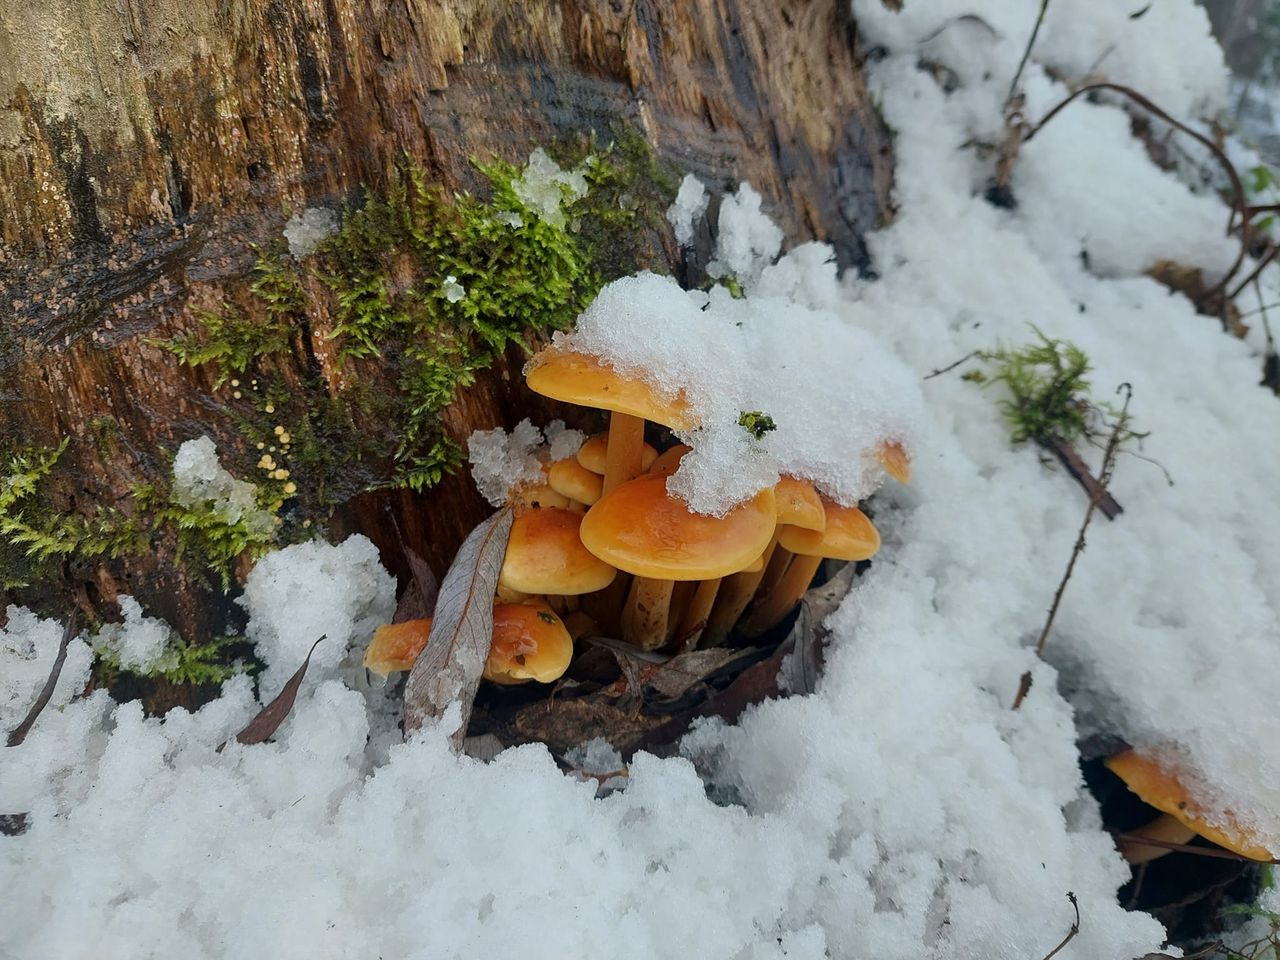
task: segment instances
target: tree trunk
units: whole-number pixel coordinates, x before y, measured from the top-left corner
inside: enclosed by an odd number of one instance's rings
[[[186,367],[154,340],[201,329],[200,314],[232,302],[251,314],[257,308],[245,295],[257,245],[279,238],[288,211],[384,192],[400,159],[411,156],[448,191],[474,186],[471,157],[522,160],[537,145],[627,122],[676,166],[702,176],[714,192],[748,180],[793,241],[814,238],[832,242],[844,267],[865,262],[861,236],[886,212],[890,173],[887,140],[865,89],[847,0],[565,0],[561,2],[477,0],[0,0],[0,371],[0,438],[50,446],[72,437],[65,459],[75,482],[60,489],[59,507],[85,513],[98,504],[127,504],[130,485],[166,474],[166,457],[184,440],[208,432],[224,451],[249,451],[207,368]],[[393,567],[400,565],[396,525],[440,573],[463,535],[487,510],[463,472],[422,495],[388,492],[355,496],[329,522],[334,537],[357,529],[374,538]],[[130,592],[197,643],[222,629],[229,608],[219,589],[196,582],[163,543],[141,559],[65,565],[58,588],[87,585],[90,606],[111,614],[116,594]],[[519,356],[511,355],[459,396],[446,421],[455,436],[543,412],[516,384]],[[333,319],[321,308],[308,315],[290,361],[272,361],[274,373],[290,384],[317,368],[332,395],[348,388],[327,342]],[[655,238],[651,260],[679,269],[677,249]],[[361,374],[378,383],[376,362]]]

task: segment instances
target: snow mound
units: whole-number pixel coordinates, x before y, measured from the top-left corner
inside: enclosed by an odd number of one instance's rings
[[[123,623],[104,625],[95,638],[95,645],[117,660],[123,669],[144,673],[165,669],[177,664],[177,652],[171,648],[172,629],[165,621],[144,615],[140,604],[132,596],[122,595],[117,599]]]
[[[710,200],[704,184],[693,174],[687,174],[683,179],[673,202],[666,212],[666,218],[671,225],[677,242],[683,247],[689,247],[693,242],[695,223],[704,213]]]
[[[380,564],[377,549],[366,537],[356,535],[335,546],[319,540],[293,545],[259,559],[247,578],[243,597],[237,601],[248,611],[247,637],[256,644],[256,655],[268,666],[259,683],[265,696],[272,696],[304,661],[313,644],[322,639],[312,656],[308,679],[316,678],[341,662],[352,644],[364,645],[378,626],[390,621],[395,605],[395,581]]]

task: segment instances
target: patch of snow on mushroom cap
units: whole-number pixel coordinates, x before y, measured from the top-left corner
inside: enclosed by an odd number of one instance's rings
[[[814,309],[785,296],[749,294],[737,300],[721,286],[707,292],[683,290],[673,278],[644,273],[608,284],[579,318],[574,333],[557,336],[555,345],[600,357],[625,374],[646,379],[670,398],[683,389],[700,427],[679,435],[694,448],[669,481],[669,489],[701,513],[722,514],[787,473],[812,480],[825,494],[850,505],[872,493],[885,476],[874,454],[881,441],[896,440],[908,446],[922,412],[917,377],[871,334],[828,310]],[[774,267],[775,290],[833,283],[829,257],[807,244],[794,262],[785,257]],[[756,438],[738,422],[744,413],[758,412],[772,418],[776,428]]]

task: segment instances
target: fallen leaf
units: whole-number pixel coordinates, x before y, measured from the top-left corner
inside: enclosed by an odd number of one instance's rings
[[[391,622],[397,624],[411,620],[431,618],[436,605],[439,589],[439,582],[434,573],[423,558],[409,547],[402,547],[411,572],[411,579],[399,601]]]
[[[478,525],[462,544],[439,589],[432,626],[427,643],[411,670],[405,689],[404,733],[407,738],[431,719],[441,716],[452,702],[461,704],[462,722],[451,738],[458,749],[465,739],[467,723],[493,639],[493,601],[514,516],[508,506]]]
[[[250,745],[263,742],[274,734],[291,711],[308,668],[311,657],[319,643],[326,638],[322,635],[313,645],[303,663],[287,682],[277,696],[269,703],[234,737],[241,744]],[[217,752],[221,752],[227,742],[218,745]]]
[[[779,670],[778,685],[780,690],[793,695],[806,695],[815,692],[823,664],[825,644],[829,634],[823,623],[839,606],[849,591],[857,572],[855,563],[848,563],[825,583],[806,592],[801,601],[799,615],[791,633],[782,646],[791,648],[782,660]]]
[[[7,746],[12,747],[19,745],[23,742],[55,691],[66,657],[70,641],[75,636],[78,617],[77,612],[73,609],[64,628],[59,647],[48,678],[28,713],[21,723],[11,731],[6,740]]]
[[[743,656],[755,653],[755,651],[733,650],[722,646],[680,653],[663,664],[641,672],[642,682],[666,699],[673,700],[682,696],[693,686],[705,680],[731,662]]]

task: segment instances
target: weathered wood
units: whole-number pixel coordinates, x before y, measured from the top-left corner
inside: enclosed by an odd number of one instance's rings
[[[890,171],[885,137],[865,90],[846,0],[529,0],[77,0],[54,4],[0,0],[0,435],[52,443],[106,414],[120,427],[110,462],[86,442],[69,453],[82,481],[67,509],[120,501],[131,484],[165,469],[159,451],[205,431],[226,448],[241,443],[204,370],[191,370],[145,339],[198,328],[197,313],[243,294],[254,242],[278,237],[288,211],[385,187],[398,159],[408,154],[450,189],[473,183],[470,157],[522,158],[536,144],[628,120],[666,156],[719,188],[749,179],[792,238],[829,239],[845,266],[863,261],[862,236],[886,210]],[[395,561],[389,512],[437,571],[486,509],[464,478],[454,478],[423,498],[401,493],[359,496],[335,522],[335,533],[361,528]],[[128,590],[197,639],[224,617],[161,550],[124,574],[114,567],[74,572],[100,603]],[[539,411],[514,378],[517,356],[458,399],[449,421],[458,436]],[[330,317],[308,317],[314,337],[282,376],[296,378],[310,362],[340,387],[324,337],[332,328]]]

